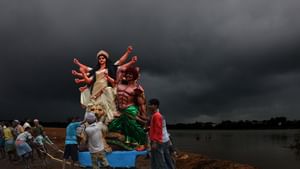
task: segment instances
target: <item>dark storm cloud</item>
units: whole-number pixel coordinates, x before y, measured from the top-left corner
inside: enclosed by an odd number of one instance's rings
[[[129,43],[134,46],[134,54],[139,56],[139,65],[142,69],[142,77],[141,81],[146,90],[146,97],[159,97],[162,102],[162,109],[171,123],[211,120],[215,121],[227,119],[262,119],[278,115],[283,115],[292,118],[300,118],[297,114],[299,107],[296,102],[299,98],[299,61],[300,21],[298,16],[300,3],[296,1],[265,0],[261,1],[238,1],[234,0],[218,1],[130,1],[115,2],[95,0],[89,1],[46,1],[0,2],[1,38],[0,42],[1,56],[0,69],[3,79],[0,87],[1,118],[13,118],[31,116],[36,116],[49,120],[56,120],[59,115],[63,121],[69,115],[79,115],[83,112],[79,105],[79,93],[70,73],[72,69],[76,68],[72,63],[72,58],[77,57],[84,63],[91,65],[95,65],[95,54],[100,48],[108,50],[114,60],[121,56]]]

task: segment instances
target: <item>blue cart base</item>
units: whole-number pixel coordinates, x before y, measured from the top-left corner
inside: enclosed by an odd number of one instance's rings
[[[135,167],[136,165],[136,157],[140,155],[146,155],[147,153],[147,151],[138,151],[132,150],[134,151],[114,151],[110,153],[106,153],[106,156],[109,163],[111,167],[115,168],[116,167],[121,167],[128,168]],[[91,157],[89,152],[79,152],[79,162],[81,166],[86,167],[91,167],[92,165]]]

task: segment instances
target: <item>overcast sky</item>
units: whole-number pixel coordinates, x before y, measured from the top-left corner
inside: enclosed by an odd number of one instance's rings
[[[222,1],[206,0],[201,1],[189,0],[137,0],[115,1],[93,0],[42,0],[8,1],[0,0],[0,49],[1,53],[0,70],[1,75],[0,92],[0,119],[22,119],[26,117],[39,118],[44,121],[64,121],[67,117],[76,115],[83,116],[84,110],[80,108],[79,99],[80,95],[70,71],[77,67],[71,62],[75,56],[84,63],[93,66],[96,62],[95,57],[98,50],[105,49],[110,53],[112,60],[117,60],[126,49],[128,45],[133,45],[134,50],[131,56],[139,55],[138,66],[142,68],[141,83],[144,87],[147,99],[154,97],[161,99],[161,111],[165,116],[168,123],[203,121],[242,120],[259,120],[268,119],[275,116],[285,116],[289,119],[300,119],[300,57],[300,1],[294,0],[226,0]]]

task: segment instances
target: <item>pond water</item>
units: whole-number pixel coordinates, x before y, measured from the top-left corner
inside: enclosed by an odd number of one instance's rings
[[[198,153],[209,156],[211,158],[216,159],[229,160],[251,165],[263,169],[296,169],[300,168],[300,157],[299,152],[288,147],[295,143],[295,139],[300,139],[300,130],[169,130],[171,135],[177,148],[181,151],[185,151],[189,152]]]

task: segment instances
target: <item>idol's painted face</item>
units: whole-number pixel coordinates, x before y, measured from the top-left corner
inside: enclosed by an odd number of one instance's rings
[[[104,110],[103,109],[99,107],[97,110],[97,115],[98,113],[101,117],[104,113]]]
[[[102,55],[98,57],[98,61],[100,65],[102,65],[106,64],[106,57]]]
[[[97,110],[95,106],[94,106],[90,108],[91,113],[92,112],[96,112],[96,110]]]
[[[128,72],[125,74],[125,76],[127,81],[132,81],[133,79],[133,74]]]

